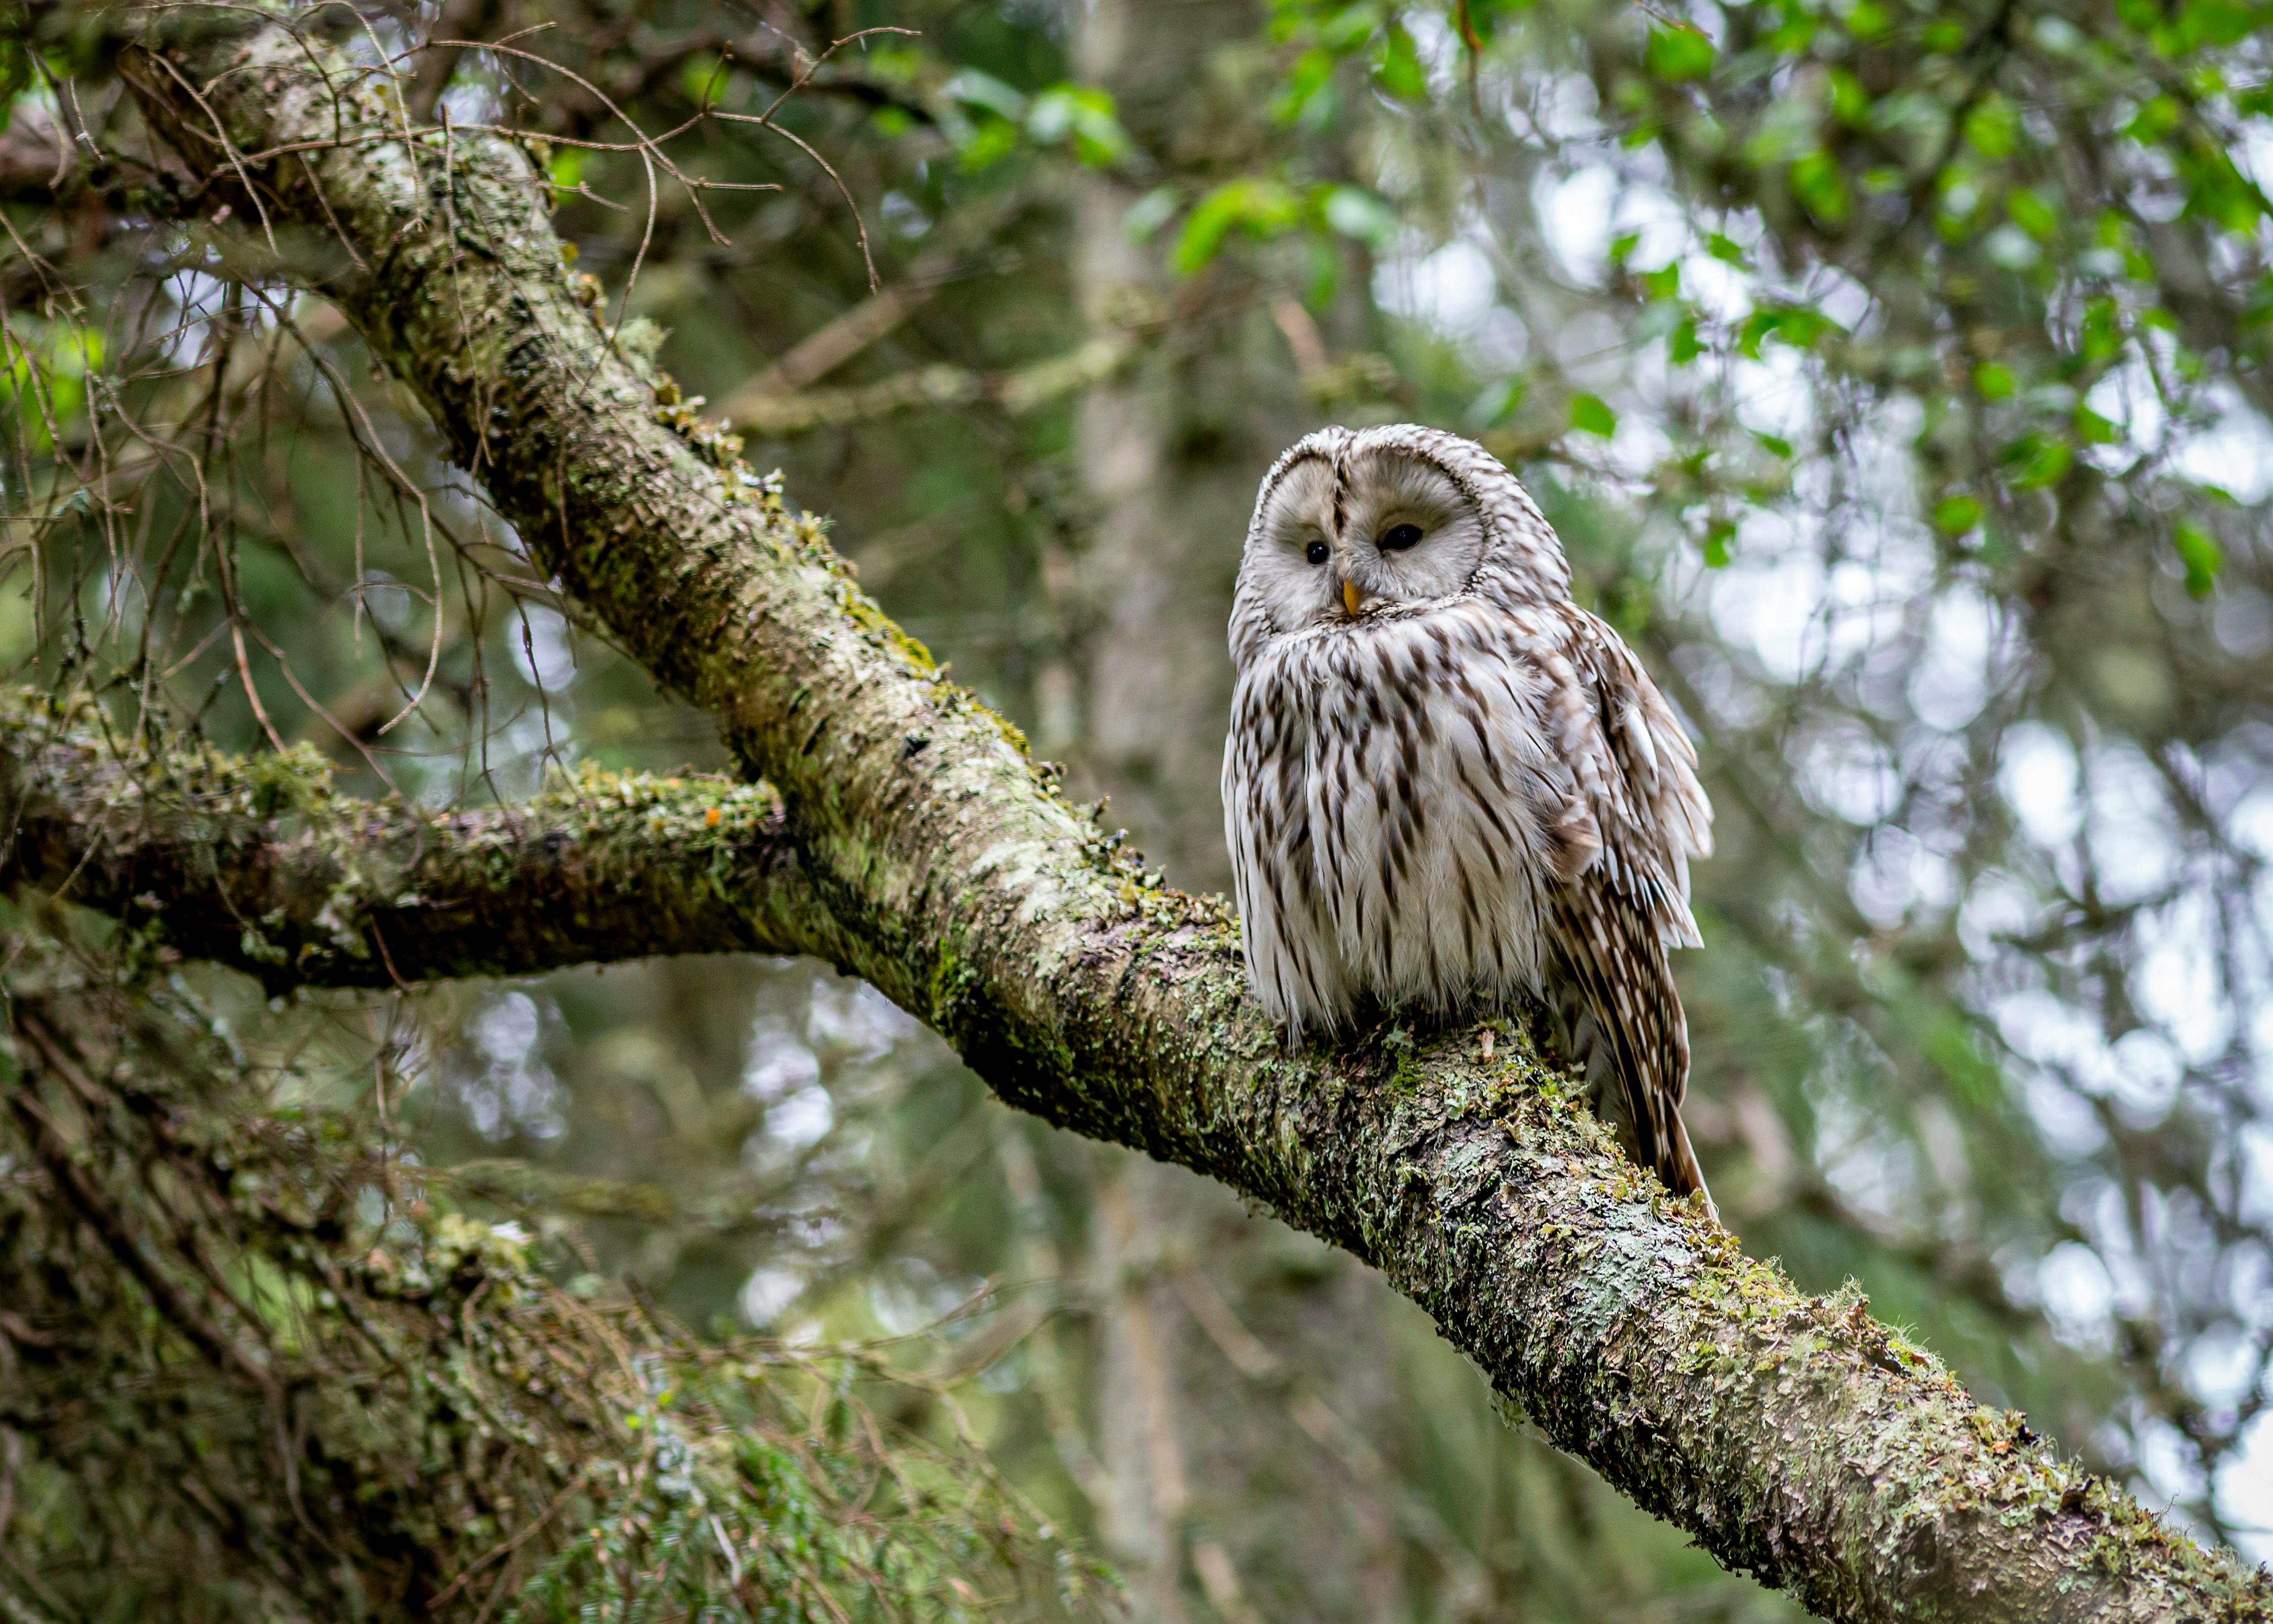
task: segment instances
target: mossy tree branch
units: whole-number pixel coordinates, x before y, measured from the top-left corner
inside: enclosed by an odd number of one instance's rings
[[[764,785],[586,770],[513,807],[435,814],[396,801],[371,803],[333,794],[328,767],[314,752],[241,760],[192,744],[120,752],[86,707],[62,715],[36,695],[0,701],[0,880],[29,884],[137,925],[152,947],[226,963],[259,977],[272,992],[299,985],[372,986],[469,976],[529,975],[578,963],[696,951],[832,954],[839,947],[785,834],[780,800]]]
[[[1461,1034],[1420,1044],[1392,1029],[1338,1051],[1290,1057],[1244,991],[1235,939],[1216,904],[1166,892],[1061,800],[1013,730],[952,685],[865,597],[819,535],[751,484],[728,442],[665,405],[615,351],[562,264],[540,187],[522,151],[493,136],[405,146],[390,94],[279,20],[186,6],[116,14],[141,42],[121,59],[146,111],[217,185],[245,176],[288,251],[342,232],[368,268],[321,279],[380,359],[416,390],[451,449],[581,606],[666,685],[709,712],[747,769],[777,787],[806,880],[838,932],[832,956],[942,1031],[1005,1100],[1069,1127],[1189,1164],[1377,1265],[1558,1443],[1717,1555],[1840,1620],[2266,1617],[2268,1584],[2223,1553],[2205,1553],[2034,1439],[2020,1418],[1977,1406],[1937,1361],[1870,1319],[1859,1298],[1809,1298],[1634,1171],[1520,1030],[1487,1063]]]

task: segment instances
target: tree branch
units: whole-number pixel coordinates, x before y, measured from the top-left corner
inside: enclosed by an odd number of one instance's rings
[[[33,885],[145,929],[154,947],[226,963],[259,977],[273,993],[300,984],[370,986],[462,976],[528,975],[574,964],[692,951],[833,954],[842,950],[788,841],[779,798],[763,786],[585,770],[513,809],[444,812],[334,796],[327,762],[311,750],[245,760],[191,743],[123,754],[108,744],[91,706],[61,715],[36,696],[0,702],[0,880]]]
[[[2020,1418],[1977,1406],[1938,1363],[1868,1317],[1858,1294],[1810,1299],[1632,1169],[1521,1032],[1484,1064],[1459,1034],[1418,1043],[1392,1029],[1338,1051],[1291,1056],[1245,991],[1235,938],[1217,904],[1166,892],[1061,799],[1010,727],[955,686],[863,595],[818,534],[760,496],[691,421],[658,421],[655,400],[574,294],[525,154],[502,138],[468,138],[449,156],[394,144],[379,96],[281,24],[244,20],[192,34],[178,9],[123,17],[202,97],[144,54],[121,58],[146,109],[196,164],[219,176],[242,161],[279,221],[321,223],[313,174],[371,273],[327,285],[380,357],[418,391],[451,448],[573,596],[662,681],[711,713],[744,764],[778,788],[812,887],[839,929],[836,959],[941,1030],[1005,1100],[1067,1126],[1189,1164],[1376,1264],[1559,1444],[1717,1555],[1836,1619],[2264,1618],[2268,1585],[2225,1554],[2206,1553],[2037,1441]],[[304,146],[306,162],[261,163],[263,150]]]
[[[1144,345],[1141,334],[1124,329],[1088,340],[1068,352],[1009,371],[986,372],[941,363],[863,385],[776,393],[762,377],[738,391],[720,408],[737,428],[754,436],[784,438],[819,430],[851,426],[908,410],[993,403],[1015,417],[1037,410],[1102,384],[1132,363]]]

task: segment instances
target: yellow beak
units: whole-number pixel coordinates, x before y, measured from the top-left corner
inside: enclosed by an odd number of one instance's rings
[[[1359,590],[1353,580],[1346,579],[1343,584],[1342,595],[1347,611],[1353,618],[1360,613],[1361,601]]]

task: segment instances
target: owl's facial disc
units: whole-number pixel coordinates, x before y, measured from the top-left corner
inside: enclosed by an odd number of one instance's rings
[[[1344,618],[1346,609],[1343,590],[1348,575],[1339,555],[1336,520],[1337,478],[1332,464],[1322,456],[1302,460],[1287,470],[1267,499],[1243,569],[1279,631],[1290,632]]]
[[[1405,448],[1382,447],[1356,457],[1345,470],[1342,545],[1345,574],[1365,606],[1433,601],[1455,595],[1468,587],[1482,558],[1486,541],[1482,519],[1471,498],[1441,468]]]
[[[1482,519],[1474,502],[1445,471],[1407,448],[1382,446],[1338,466],[1324,455],[1306,458],[1287,469],[1266,499],[1244,571],[1280,632],[1358,621],[1381,609],[1451,597],[1467,589],[1481,563],[1486,542]]]

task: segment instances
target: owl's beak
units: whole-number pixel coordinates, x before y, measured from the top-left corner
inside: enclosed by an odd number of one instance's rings
[[[1342,596],[1347,613],[1354,618],[1360,613],[1362,601],[1359,589],[1354,580],[1345,578],[1342,588]]]

